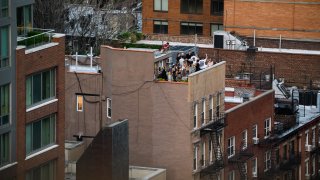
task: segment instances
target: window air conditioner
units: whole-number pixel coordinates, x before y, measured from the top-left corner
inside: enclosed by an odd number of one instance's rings
[[[257,172],[253,172],[252,175],[252,177],[256,177],[254,178],[258,177]]]
[[[312,148],[312,145],[305,145],[305,151],[307,152],[311,152]]]
[[[257,145],[258,143],[259,145],[259,138],[258,137],[254,137],[253,140],[253,144]]]

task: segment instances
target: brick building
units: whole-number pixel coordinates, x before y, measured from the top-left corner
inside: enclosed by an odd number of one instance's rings
[[[143,9],[142,13],[143,17],[143,33],[148,34],[149,39],[158,39],[174,41],[194,41],[194,37],[187,37],[186,35],[198,34],[198,41],[209,43],[214,31],[219,30],[234,31],[239,35],[253,37],[254,29],[256,37],[267,38],[279,38],[280,34],[284,39],[316,40],[318,43],[320,35],[320,18],[320,2],[311,0],[303,0],[298,2],[292,1],[288,1],[284,2],[279,0],[269,1],[245,1],[237,0],[233,1],[227,0],[181,0],[177,1],[159,0],[143,0]]]
[[[54,34],[53,31],[33,28],[32,23],[33,15],[32,11],[33,7],[32,5],[33,1],[16,1],[2,0],[1,5],[2,10],[0,18],[1,24],[1,61],[0,72],[1,104],[0,108],[1,112],[0,116],[1,122],[0,133],[1,139],[0,175],[1,179],[64,179],[64,85],[64,50],[65,48],[64,35],[60,34]]]

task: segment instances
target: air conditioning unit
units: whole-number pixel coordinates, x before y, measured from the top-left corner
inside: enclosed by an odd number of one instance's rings
[[[311,152],[312,148],[312,145],[305,145],[305,151],[307,152]]]
[[[252,177],[256,177],[254,178],[258,177],[257,172],[253,172],[252,175]]]
[[[254,137],[253,140],[253,144],[257,145],[258,143],[259,145],[259,138],[258,137]]]

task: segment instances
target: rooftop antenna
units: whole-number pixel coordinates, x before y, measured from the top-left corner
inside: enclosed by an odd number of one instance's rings
[[[90,54],[88,54],[86,55],[90,57],[90,68],[92,68],[93,55],[92,51],[92,47],[90,47]]]

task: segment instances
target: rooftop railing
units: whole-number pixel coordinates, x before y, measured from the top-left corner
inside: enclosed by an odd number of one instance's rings
[[[55,30],[47,29],[32,28],[24,27],[18,27],[18,32],[17,45],[24,46],[28,49],[34,48],[45,44],[51,43],[52,38],[52,34],[54,31]]]

